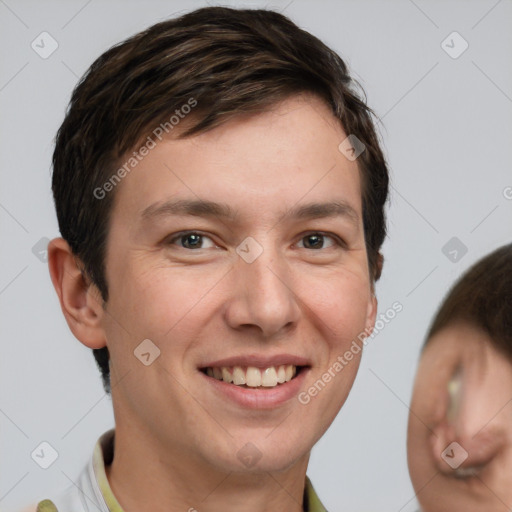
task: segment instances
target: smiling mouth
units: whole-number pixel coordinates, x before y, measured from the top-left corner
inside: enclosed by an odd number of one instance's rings
[[[285,365],[271,366],[264,368],[259,368],[252,366],[244,367],[240,366],[228,367],[209,367],[201,368],[200,371],[212,378],[241,387],[255,389],[274,388],[284,384],[295,378],[307,366],[297,366],[291,365]]]

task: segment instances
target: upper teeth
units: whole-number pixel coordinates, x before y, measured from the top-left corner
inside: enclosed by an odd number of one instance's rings
[[[274,366],[268,367],[262,370],[258,368],[249,366],[248,368],[238,366],[230,367],[208,367],[206,370],[207,375],[228,383],[232,383],[236,385],[246,385],[250,387],[257,387],[261,386],[268,387],[274,387],[278,385],[291,380],[296,373],[296,366],[292,365],[281,365],[276,367]]]

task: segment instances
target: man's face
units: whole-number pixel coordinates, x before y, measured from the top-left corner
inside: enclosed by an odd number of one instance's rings
[[[464,323],[457,323],[440,330],[429,342],[422,356],[415,382],[408,427],[408,458],[410,475],[420,503],[424,512],[498,512],[512,508],[512,492],[510,486],[510,475],[512,471],[512,364],[506,356],[497,351],[488,335],[477,327]]]
[[[170,138],[158,143],[117,187],[107,246],[106,265],[109,299],[102,322],[111,357],[112,391],[117,424],[131,429],[154,446],[184,454],[183,465],[188,459],[226,471],[248,471],[253,463],[244,464],[244,455],[255,455],[257,469],[279,471],[305,457],[336,416],[345,401],[356,376],[361,352],[335,372],[332,364],[345,353],[360,333],[373,326],[376,306],[369,277],[362,219],[360,175],[355,161],[348,160],[337,148],[347,136],[324,104],[316,98],[296,96],[280,104],[267,113],[230,122],[207,133],[183,140]],[[208,375],[207,367],[215,367],[212,371],[232,376],[233,368],[253,366],[264,370],[273,365],[281,376],[280,366],[290,363],[300,367],[292,381],[272,386],[274,370],[265,371],[268,385],[256,388],[222,382]],[[214,215],[207,207],[197,207],[188,213],[170,205],[179,201],[202,201],[222,205]],[[299,392],[305,392],[330,369],[330,380],[305,404],[298,400]],[[337,202],[339,209],[326,211],[324,205]],[[260,373],[251,368],[251,387]],[[153,343],[161,352],[155,361]],[[297,212],[314,203],[320,206]],[[142,363],[133,351],[144,354]],[[234,217],[221,214],[228,208]]]

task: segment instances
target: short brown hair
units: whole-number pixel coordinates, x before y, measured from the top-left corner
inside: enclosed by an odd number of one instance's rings
[[[198,104],[187,118],[188,129],[177,136],[182,138],[210,130],[237,116],[262,112],[296,93],[310,92],[325,101],[348,135],[355,135],[366,147],[357,160],[361,172],[363,220],[370,273],[372,282],[380,277],[382,258],[379,252],[386,234],[384,207],[388,192],[388,171],[373,123],[373,113],[357,93],[344,61],[318,39],[300,28],[282,14],[269,10],[234,9],[223,7],[205,7],[152,26],[108,50],[94,62],[75,88],[64,120],[58,132],[53,157],[53,191],[60,231],[83,266],[84,276],[97,286],[105,303],[108,299],[108,288],[105,276],[105,247],[114,192],[99,200],[93,192],[108,180],[122,156],[135,147],[157,125],[165,122],[173,112],[193,98]],[[102,373],[105,390],[110,391],[107,347],[93,351]]]
[[[464,322],[477,327],[487,333],[497,349],[512,358],[512,243],[501,247],[479,261],[467,270],[459,279],[447,295],[437,313],[428,332],[426,344],[438,332],[442,329],[458,322]]]

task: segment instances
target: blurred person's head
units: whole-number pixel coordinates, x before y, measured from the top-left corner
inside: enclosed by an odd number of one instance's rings
[[[462,275],[444,300],[432,323],[423,348],[415,383],[410,410],[408,432],[408,461],[411,478],[419,502],[425,512],[463,511],[468,512],[487,512],[509,510],[512,506],[512,488],[510,484],[512,472],[512,244],[502,247],[480,260]]]

